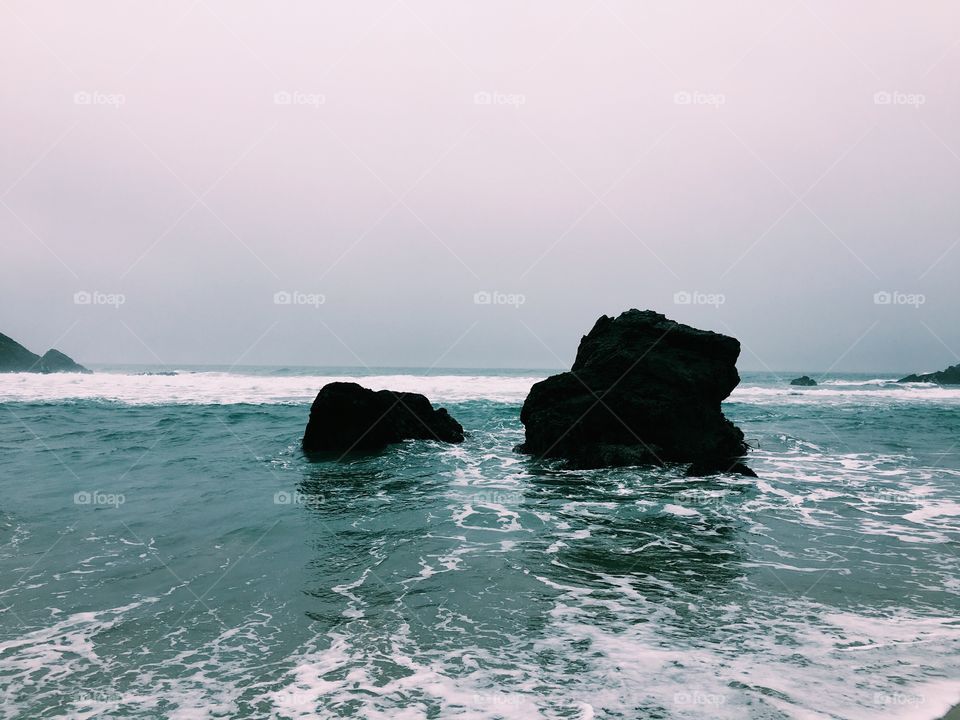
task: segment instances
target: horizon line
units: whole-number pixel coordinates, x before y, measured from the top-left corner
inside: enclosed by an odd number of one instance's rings
[[[257,368],[270,368],[274,369],[291,368],[326,370],[353,370],[364,372],[379,370],[425,370],[430,371],[447,370],[464,371],[473,370],[523,372],[568,372],[571,368],[535,366],[438,366],[401,364],[395,365],[349,365],[282,363],[246,363],[184,362],[165,363],[161,362],[96,362],[86,361],[87,366],[98,367],[161,367],[174,370],[178,365],[187,368],[225,368],[230,369]],[[887,373],[901,377],[902,370],[877,369],[839,370],[834,369],[826,371],[810,369],[786,369],[772,370],[768,368],[745,368],[737,368],[739,372],[759,373],[772,375],[785,374],[814,374],[826,377],[832,374],[856,374]],[[927,371],[907,371],[906,373]]]

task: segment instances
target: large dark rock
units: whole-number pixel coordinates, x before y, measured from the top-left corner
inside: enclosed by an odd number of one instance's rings
[[[91,371],[78,364],[62,352],[52,349],[42,356],[38,356],[7,336],[0,333],[0,372],[20,372],[53,373],[66,372],[91,373]]]
[[[303,450],[310,452],[341,452],[378,450],[387,445],[409,439],[435,440],[450,443],[461,443],[464,439],[463,428],[444,408],[434,409],[428,399],[420,394],[385,390],[376,392],[350,382],[335,382],[322,387],[313,404],[303,440]]]
[[[742,432],[722,414],[720,405],[740,381],[735,365],[741,348],[734,338],[677,323],[656,312],[631,309],[616,318],[601,317],[587,336],[582,338],[572,370],[535,383],[520,412],[527,439],[517,450],[540,457],[566,459],[571,467],[580,468],[683,462],[692,463],[690,471],[698,475],[726,472],[753,473],[740,462],[747,449]]]
[[[790,381],[790,385],[795,386],[816,386],[818,385],[817,381],[808,376],[805,375],[794,379]]]
[[[942,371],[924,374],[912,374],[899,380],[900,383],[923,382],[951,385],[960,385],[960,363]]]

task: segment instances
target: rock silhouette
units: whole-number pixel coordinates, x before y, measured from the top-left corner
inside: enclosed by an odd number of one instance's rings
[[[818,385],[817,381],[808,376],[805,375],[794,379],[790,381],[790,385],[795,386],[816,386]]]
[[[55,349],[51,349],[40,358],[39,368],[41,373],[84,373],[89,374],[91,371],[80,365],[63,353]]]
[[[6,335],[0,334],[0,372],[19,372],[52,373],[67,372],[90,373],[91,371],[75,362],[65,354],[57,350],[51,349],[41,357],[32,352]]]
[[[631,309],[614,318],[602,316],[581,342],[571,371],[550,377],[533,386],[520,413],[527,437],[518,450],[541,458],[564,458],[572,468],[586,468],[678,462],[692,463],[689,472],[698,475],[728,472],[754,474],[741,461],[747,449],[742,431],[723,416],[720,405],[740,381],[735,365],[740,351],[739,341],[731,337],[679,324],[656,312]]]
[[[949,385],[960,385],[960,363],[942,371],[924,374],[912,374],[899,380],[900,383],[917,382],[925,382]]]
[[[308,452],[331,452],[372,451],[408,439],[435,440],[448,443],[461,443],[464,439],[463,428],[444,408],[435,409],[425,396],[415,393],[371,390],[351,382],[335,382],[325,385],[319,392],[311,408],[310,417],[302,442],[303,449]]]

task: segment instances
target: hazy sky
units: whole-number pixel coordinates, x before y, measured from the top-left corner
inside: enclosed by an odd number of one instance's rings
[[[574,2],[246,2],[219,0],[152,3],[6,0],[0,7],[0,244],[0,330],[41,353],[53,344],[82,362],[558,367],[570,365],[579,339],[599,316],[634,307],[656,309],[679,321],[735,335],[744,344],[741,369],[914,371],[958,363],[957,280],[960,246],[960,5],[953,2]]]

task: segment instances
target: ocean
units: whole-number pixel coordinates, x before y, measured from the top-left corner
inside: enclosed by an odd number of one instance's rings
[[[743,429],[752,447],[748,463],[760,477],[685,478],[678,468],[569,471],[512,452],[524,435],[518,412],[529,387],[549,371],[263,368],[175,368],[177,376],[136,374],[169,368],[97,367],[94,375],[0,375],[0,712],[4,718],[703,718],[814,719],[939,718],[960,697],[960,388],[894,384],[889,377],[831,374],[816,388],[791,388],[785,381],[797,374],[744,373],[724,412]],[[298,449],[311,401],[323,383],[352,378],[369,387],[417,391],[449,409],[469,433],[464,445],[407,442],[376,455],[310,463]]]

